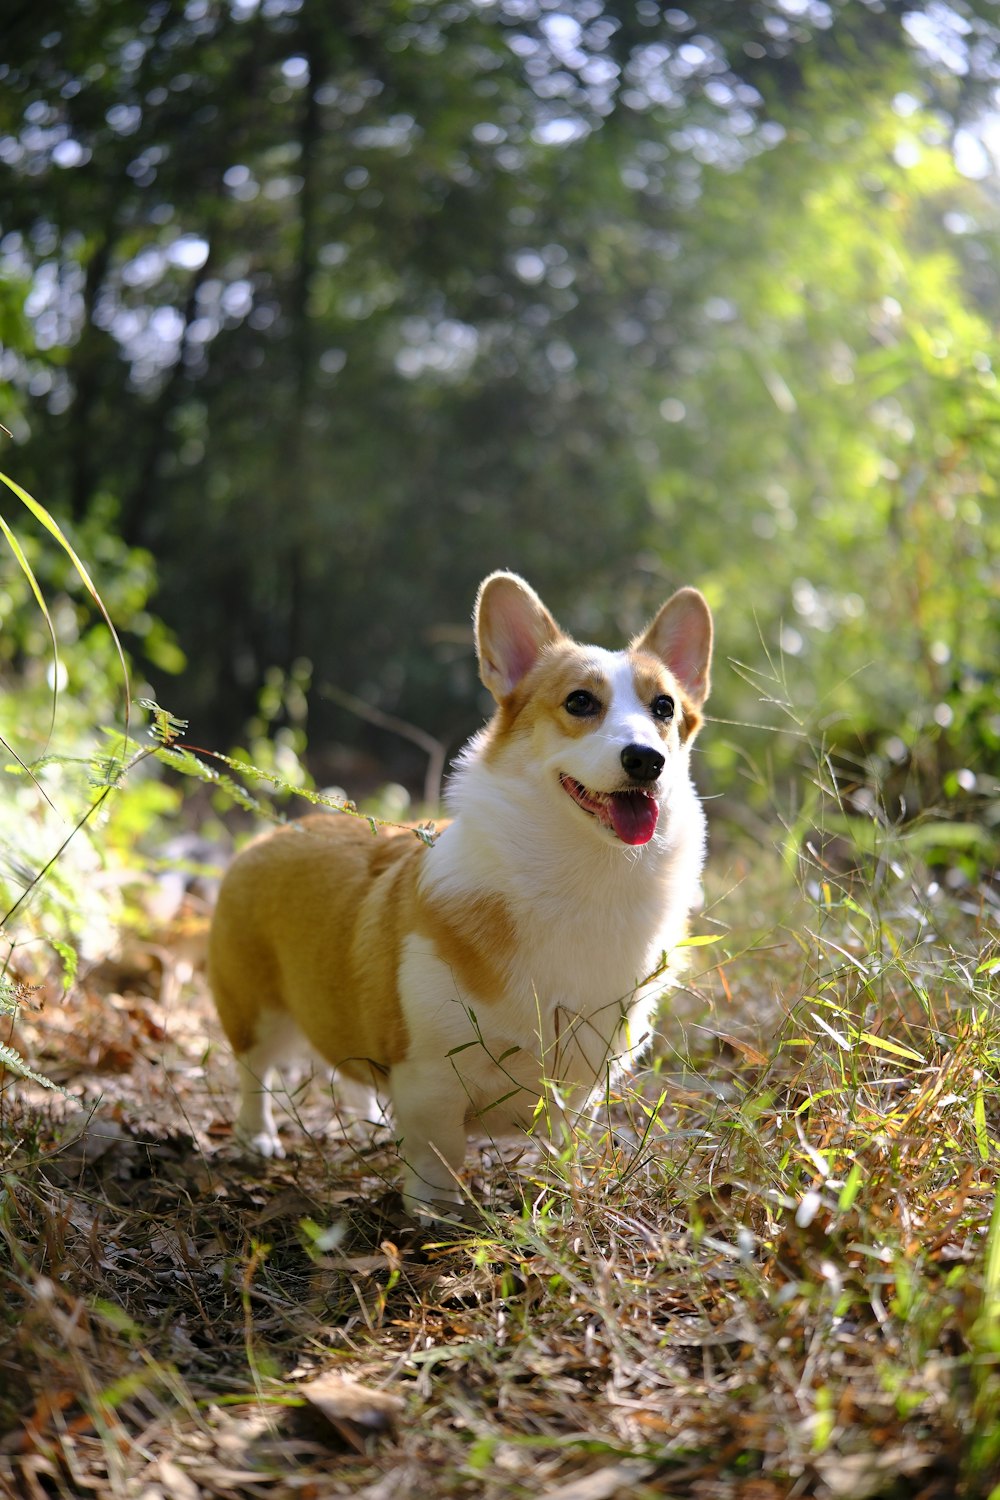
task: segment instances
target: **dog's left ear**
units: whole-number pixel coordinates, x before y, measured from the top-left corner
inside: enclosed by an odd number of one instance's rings
[[[665,604],[643,634],[633,642],[633,649],[649,652],[658,657],[675,676],[695,707],[700,708],[709,694],[713,630],[711,613],[704,597],[697,589],[688,587],[680,590]]]
[[[475,633],[481,680],[498,703],[506,699],[534,664],[544,646],[559,639],[562,633],[555,621],[533,589],[517,575],[509,572],[497,572],[486,578],[479,588],[475,608]]]

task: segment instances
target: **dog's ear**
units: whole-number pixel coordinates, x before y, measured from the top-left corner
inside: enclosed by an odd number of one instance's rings
[[[479,588],[475,608],[475,633],[481,680],[498,703],[506,699],[534,664],[544,646],[559,639],[562,633],[555,621],[533,589],[517,575],[509,572],[497,572],[486,578]]]
[[[678,590],[662,608],[643,634],[633,642],[633,648],[654,654],[667,666],[696,707],[700,708],[709,694],[713,630],[711,613],[702,593],[691,587]]]

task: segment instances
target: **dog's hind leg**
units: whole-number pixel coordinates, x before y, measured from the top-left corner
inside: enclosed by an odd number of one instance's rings
[[[240,1107],[234,1126],[234,1136],[239,1143],[262,1157],[283,1158],[286,1154],[278,1135],[273,1113],[273,1094],[279,1078],[281,1065],[291,1060],[302,1043],[298,1029],[284,1013],[264,1010],[257,1016],[256,1038],[250,1047],[236,1054],[240,1092]]]

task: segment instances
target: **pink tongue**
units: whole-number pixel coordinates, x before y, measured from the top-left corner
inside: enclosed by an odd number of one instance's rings
[[[611,821],[615,832],[622,841],[630,845],[646,844],[653,836],[658,821],[658,806],[654,798],[641,791],[612,794],[609,808]]]

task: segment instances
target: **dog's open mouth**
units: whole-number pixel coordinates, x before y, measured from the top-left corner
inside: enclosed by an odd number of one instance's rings
[[[591,791],[570,776],[562,774],[560,778],[561,785],[579,806],[611,831],[626,844],[641,845],[650,841],[656,829],[659,813],[658,803],[650,792],[637,788],[608,793]]]

